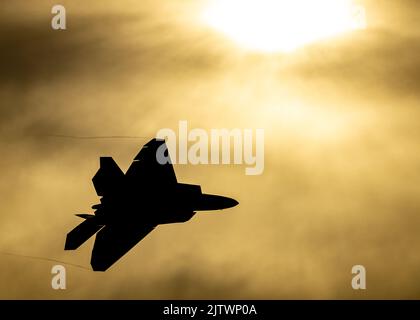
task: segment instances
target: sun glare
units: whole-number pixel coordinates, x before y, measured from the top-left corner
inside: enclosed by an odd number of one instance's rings
[[[363,8],[354,4],[352,0],[210,0],[203,13],[203,20],[210,26],[216,30],[223,33],[242,46],[248,49],[269,52],[289,52],[305,45],[311,43],[357,29],[362,29],[366,27],[366,21]]]

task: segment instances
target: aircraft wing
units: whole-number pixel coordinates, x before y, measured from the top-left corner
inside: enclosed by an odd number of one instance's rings
[[[155,225],[118,224],[113,224],[104,226],[97,234],[92,253],[91,261],[91,265],[94,271],[105,271],[123,256],[152,231],[157,226]]]
[[[131,180],[150,185],[150,186],[157,185],[161,187],[176,184],[177,180],[170,157],[165,140],[153,139],[143,146],[143,147],[135,158],[127,172],[126,177]],[[168,160],[168,163],[162,164],[158,162],[157,155],[161,155],[165,155],[164,159]]]

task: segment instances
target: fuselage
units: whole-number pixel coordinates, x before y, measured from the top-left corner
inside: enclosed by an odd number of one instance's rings
[[[95,210],[95,217],[104,224],[113,223],[149,223],[158,224],[179,223],[188,221],[194,216],[197,211],[207,211],[220,210],[233,207],[239,203],[235,200],[227,197],[201,193],[201,186],[195,185],[177,183],[169,188],[161,188],[160,190],[152,187],[145,190],[141,190],[122,188],[115,190],[112,197],[105,197],[101,198],[101,203],[91,207]],[[118,211],[118,215],[114,214]]]

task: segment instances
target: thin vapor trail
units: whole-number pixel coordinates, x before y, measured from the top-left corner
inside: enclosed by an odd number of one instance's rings
[[[148,137],[142,136],[125,136],[121,135],[105,136],[79,136],[71,135],[51,134],[47,134],[49,135],[44,135],[44,137],[62,138],[71,139],[80,139],[84,140],[99,139],[148,139]]]
[[[0,254],[5,255],[31,259],[47,261],[59,263],[75,267],[80,268],[91,271],[92,270],[84,266],[76,264],[66,262],[50,258],[35,256],[26,255],[0,251]]]

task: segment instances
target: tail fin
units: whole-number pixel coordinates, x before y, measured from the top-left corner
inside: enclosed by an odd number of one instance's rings
[[[70,232],[67,234],[65,246],[65,250],[74,250],[81,246],[85,242],[104,226],[97,224],[96,218],[89,218],[80,224]]]
[[[125,173],[121,170],[118,166],[114,160],[110,157],[100,157],[100,167],[95,175],[92,180],[96,191],[99,196],[103,196],[110,191],[115,190],[121,183]]]

